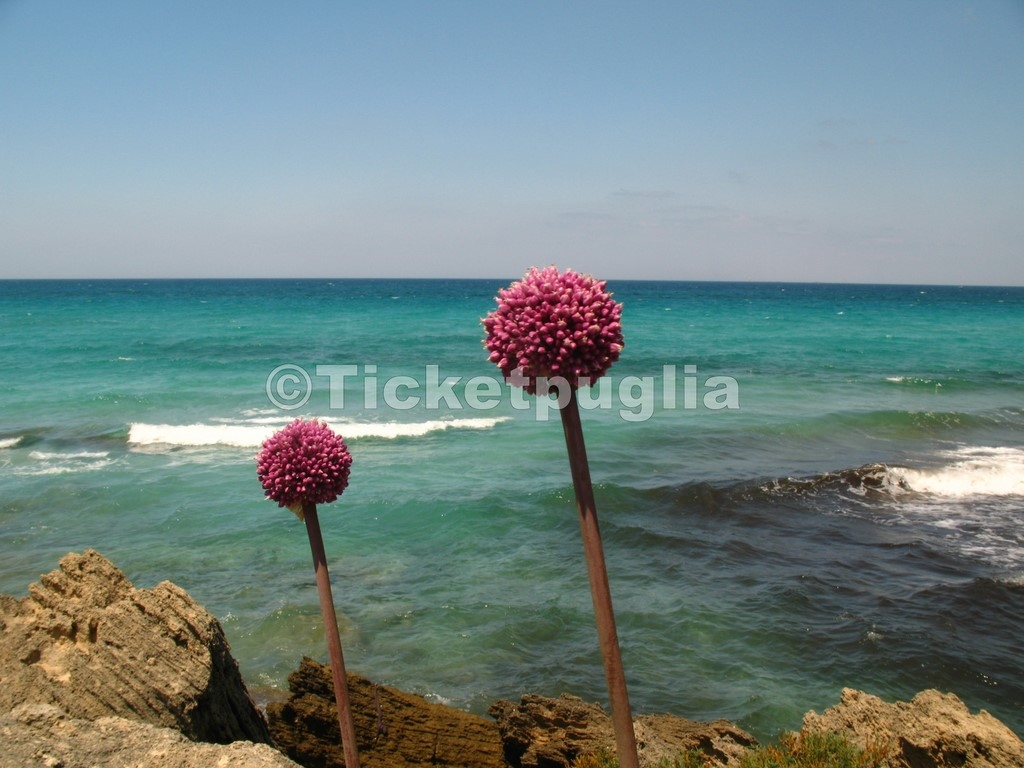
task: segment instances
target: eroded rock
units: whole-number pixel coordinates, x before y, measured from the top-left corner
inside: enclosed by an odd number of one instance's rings
[[[876,696],[852,689],[843,689],[840,704],[819,714],[812,712],[805,714],[802,731],[832,731],[844,734],[862,748],[871,743],[891,749],[890,765],[895,768],[1024,768],[1024,742],[1003,723],[984,710],[972,715],[964,702],[955,695],[934,690],[922,691],[909,702],[888,703]]]
[[[43,768],[138,768],[142,766],[157,766],[161,768],[297,768],[296,764],[268,745],[242,741],[224,745],[195,742],[187,739],[178,731],[118,717],[105,717],[92,721],[73,718],[53,705],[24,703],[5,715],[0,715],[0,742],[3,752],[0,761],[4,766]]]
[[[605,752],[615,755],[615,738],[610,716],[599,706],[567,694],[555,698],[525,694],[518,703],[505,700],[497,702],[488,711],[496,720],[501,735],[505,756],[510,765],[520,768],[567,768],[578,756]],[[699,749],[720,765],[736,765],[744,752],[756,743],[754,737],[727,721],[698,722],[671,715],[642,715],[633,719],[639,759],[642,766],[653,766],[664,758],[671,759],[684,750]]]
[[[166,580],[151,590],[135,588],[119,569],[93,549],[80,554],[69,554],[61,559],[58,569],[42,576],[23,600],[0,595],[0,626],[4,636],[0,648],[0,713],[25,703],[52,705],[76,719],[117,717],[176,729],[192,740],[219,743],[237,741],[270,742],[265,719],[248,694],[219,622],[180,588]]]
[[[446,706],[429,702],[421,697],[382,685],[350,673],[347,679],[361,768],[414,768],[419,765],[459,768],[505,768],[497,725],[488,719]],[[343,768],[344,762],[330,667],[304,657],[299,668],[289,676],[290,699],[286,702],[271,702],[267,707],[267,714],[274,741],[285,754],[306,767]]]

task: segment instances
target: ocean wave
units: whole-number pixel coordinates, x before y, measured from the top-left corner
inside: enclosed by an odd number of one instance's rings
[[[783,477],[761,483],[752,489],[743,484],[737,489],[737,496],[748,500],[752,496],[763,495],[770,498],[777,498],[789,496],[805,497],[840,493],[846,496],[891,498],[901,492],[907,492],[911,490],[907,484],[885,464],[873,463],[858,467],[828,472],[806,477]]]
[[[1008,447],[962,447],[940,453],[934,466],[919,468],[876,463],[824,473],[804,478],[780,478],[760,485],[758,489],[770,495],[793,493],[810,494],[825,491],[842,491],[859,496],[877,496],[897,499],[911,494],[954,499],[991,496],[1024,496],[1024,449]]]
[[[110,466],[112,460],[104,460],[85,464],[71,465],[53,465],[35,468],[20,467],[16,469],[12,470],[12,474],[20,476],[41,476],[71,474],[103,470]]]
[[[33,459],[43,461],[49,461],[54,460],[61,461],[87,459],[103,459],[109,456],[108,452],[81,451],[68,453],[45,451],[33,451],[28,455]]]
[[[998,582],[1009,587],[1020,588],[1024,588],[1024,571],[1012,574],[998,580]]]
[[[22,440],[22,436],[18,436],[7,438],[0,438],[0,450],[13,448],[17,447]]]
[[[939,389],[949,383],[925,377],[913,376],[895,375],[884,378],[887,382],[915,387],[929,387]]]
[[[951,409],[917,410],[886,409],[819,412],[803,417],[778,423],[768,423],[756,429],[775,438],[804,440],[841,438],[848,433],[868,435],[873,439],[893,438],[898,439],[937,438],[956,441],[965,431],[1000,430],[1024,426],[1024,409],[1014,406],[1002,406],[983,411],[964,411]]]
[[[916,436],[924,434],[945,434],[951,431],[974,428],[984,428],[1000,424],[1001,420],[998,414],[937,410],[925,410],[917,411],[882,410],[851,414],[842,414],[824,417],[826,426],[833,417],[835,421],[831,428],[855,429],[878,434],[886,434]]]
[[[935,376],[896,374],[885,376],[884,380],[888,383],[911,389],[923,391],[933,391],[938,393],[951,390],[962,391],[983,390],[995,387],[1016,387],[1019,381],[1017,377],[1002,371],[982,370],[971,371],[971,376]]]
[[[132,423],[129,428],[128,443],[134,446],[211,447],[257,448],[278,429],[289,422],[278,419],[257,418],[254,423],[197,423],[185,425]],[[420,422],[334,423],[327,421],[328,425],[346,439],[377,438],[389,439],[419,437],[436,432],[455,429],[490,429],[502,422],[507,421],[508,417],[431,420]]]
[[[1024,496],[1024,449],[1008,447],[965,447],[943,454],[949,463],[934,468],[920,469],[893,467],[889,471],[898,484],[915,492],[950,498],[964,498],[976,496]]]
[[[35,476],[58,475],[97,471],[107,468],[115,462],[108,452],[84,451],[63,452],[53,451],[41,451],[35,450],[27,454],[32,463],[19,464],[10,468],[12,474],[23,476]]]

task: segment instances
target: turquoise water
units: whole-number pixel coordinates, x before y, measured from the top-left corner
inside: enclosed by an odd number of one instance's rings
[[[297,518],[263,499],[252,458],[265,436],[297,416],[322,416],[347,438],[354,458],[350,488],[320,513],[349,669],[481,713],[495,699],[567,691],[602,702],[606,695],[558,411],[505,387],[483,350],[480,321],[505,281],[0,281],[0,359],[3,365],[0,447],[0,591],[18,596],[66,552],[96,547],[144,588],[166,578],[184,587],[221,620],[249,685],[263,697],[279,695],[303,653],[324,659],[325,650],[308,542]],[[633,709],[736,721],[761,736],[798,726],[803,712],[835,704],[844,685],[899,699],[929,686],[951,691],[1024,733],[1024,533],[1024,288],[1000,288],[638,282],[609,283],[624,308],[625,351],[608,377],[587,393],[583,418]]]

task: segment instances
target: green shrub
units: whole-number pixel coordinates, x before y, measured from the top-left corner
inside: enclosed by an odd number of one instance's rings
[[[686,750],[671,758],[662,759],[652,768],[707,768],[713,765],[711,759],[698,749]],[[606,751],[596,753],[581,755],[572,761],[571,768],[618,768],[619,764],[617,758]]]
[[[781,736],[777,745],[768,745],[757,747],[745,754],[740,763],[741,768],[883,768],[888,754],[887,750],[871,745],[862,750],[854,745],[845,737],[839,734],[809,732],[805,733],[788,733]]]
[[[777,744],[758,746],[748,751],[740,761],[740,768],[885,768],[888,750],[871,744],[865,749],[858,748],[842,735],[833,733],[790,733],[781,735]],[[689,749],[671,758],[662,760],[653,768],[708,768],[717,764],[699,749]],[[615,756],[605,751],[581,755],[572,762],[571,768],[618,768],[618,762]]]
[[[706,768],[715,764],[713,760],[702,751],[698,749],[690,749],[680,753],[671,759],[662,759],[654,768]]]
[[[596,753],[592,753],[582,754],[576,757],[570,764],[570,768],[618,768],[618,760],[604,749]]]

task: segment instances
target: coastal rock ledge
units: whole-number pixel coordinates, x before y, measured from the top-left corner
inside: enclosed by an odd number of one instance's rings
[[[361,767],[369,768],[505,768],[498,728],[494,722],[484,717],[429,701],[419,696],[377,683],[349,672],[347,683]],[[328,666],[306,657],[289,677],[290,697],[287,702],[269,702],[267,714],[274,741],[282,751],[295,761],[309,768],[345,768],[331,672]]]
[[[329,668],[307,658],[289,679],[290,700],[269,704],[266,719],[250,698],[219,622],[180,588],[166,581],[149,590],[135,588],[121,571],[94,550],[62,557],[58,569],[42,576],[22,600],[0,594],[0,765],[12,768],[141,768],[297,768],[344,766]],[[490,718],[455,709],[349,674],[349,688],[363,768],[568,768],[576,757],[615,749],[610,718],[599,706],[566,694],[556,698],[526,695],[516,702],[500,700],[489,709]],[[804,716],[803,731],[843,732],[856,743],[889,747],[888,768],[1024,768],[1024,741],[984,709],[973,715],[957,696],[928,689],[909,702],[887,703],[870,694],[846,688],[837,707]],[[755,739],[728,721],[696,722],[671,715],[641,715],[634,720],[642,767],[648,768],[684,749],[701,749],[708,765],[736,767]]]
[[[1024,768],[1024,742],[1004,724],[985,710],[972,714],[964,702],[954,694],[928,690],[919,693],[909,702],[888,703],[873,695],[852,689],[843,689],[839,704],[819,714],[812,712],[805,714],[802,731],[841,732],[862,748],[871,743],[890,750],[889,767],[897,768]]]
[[[554,698],[528,694],[518,702],[500,700],[489,709],[491,719],[435,703],[350,673],[347,679],[362,768],[568,768],[578,756],[616,751],[610,715],[598,705],[567,694]],[[271,702],[266,709],[272,734],[280,749],[295,761],[311,768],[345,768],[329,667],[306,657],[289,679],[290,699],[286,702]],[[649,768],[664,758],[671,759],[684,749],[701,749],[714,766],[735,765],[746,749],[757,742],[752,736],[726,721],[697,722],[670,715],[640,715],[634,722],[642,766]]]
[[[7,768],[183,768],[299,768],[271,745],[240,741],[224,745],[190,741],[178,731],[118,717],[107,717],[91,720],[73,718],[53,705],[23,703],[6,715],[0,715],[0,742],[3,752],[0,764]]]
[[[598,705],[567,694],[554,698],[528,694],[516,702],[501,700],[488,709],[501,732],[506,760],[515,768],[568,768],[578,756],[602,753],[615,754],[615,740],[611,717]],[[634,728],[640,765],[650,768],[666,760],[669,764],[683,750],[700,750],[713,766],[737,766],[745,751],[757,743],[753,736],[727,721],[694,721],[678,716],[662,714],[658,715],[640,715],[634,718]]]
[[[107,740],[116,732],[137,733],[139,723],[158,729],[171,729],[191,741],[225,745],[234,742],[271,743],[266,720],[249,695],[219,622],[180,588],[166,580],[150,590],[135,588],[121,571],[93,549],[80,554],[71,553],[60,559],[59,568],[41,577],[23,600],[0,594],[0,711],[6,743],[17,735],[86,733],[90,721],[104,725]],[[157,738],[140,736],[141,743]]]

